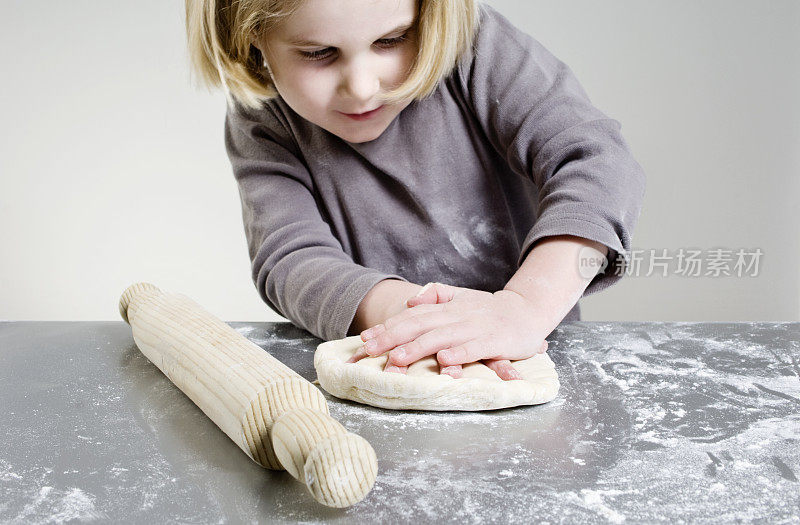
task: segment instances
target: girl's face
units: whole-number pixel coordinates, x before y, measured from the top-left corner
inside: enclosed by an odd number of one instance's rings
[[[378,96],[400,85],[406,78],[417,52],[416,32],[417,0],[307,0],[300,9],[262,40],[254,43],[266,58],[276,88],[285,102],[300,116],[351,143],[367,142],[377,138],[411,101],[382,106]],[[347,115],[367,112],[381,108],[357,119]]]

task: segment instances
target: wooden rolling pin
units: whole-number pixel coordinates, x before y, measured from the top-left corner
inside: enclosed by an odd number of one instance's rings
[[[183,294],[165,293],[150,283],[137,283],[127,288],[121,296],[119,307],[123,319],[131,326],[135,342],[144,355],[154,364],[254,461],[269,469],[284,469],[306,485],[316,501],[331,507],[347,507],[363,499],[373,486],[377,475],[377,458],[367,440],[349,432],[330,416],[325,398],[316,387]]]

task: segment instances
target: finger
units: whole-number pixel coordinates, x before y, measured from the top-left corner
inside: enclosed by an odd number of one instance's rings
[[[392,326],[363,344],[367,354],[371,356],[381,355],[390,350],[413,341],[420,336],[438,327],[451,324],[456,319],[456,314],[448,312],[433,312],[426,315],[416,315]]]
[[[406,306],[411,307],[422,304],[436,304],[437,300],[437,295],[433,287],[433,283],[428,283],[414,296],[413,296],[406,301]]]
[[[450,366],[440,366],[440,375],[448,375],[456,379],[461,378],[463,374],[463,370],[461,365],[454,365]]]
[[[460,345],[478,335],[474,326],[467,322],[461,322],[442,325],[425,332],[411,340],[390,351],[389,356],[390,361],[397,365],[403,365],[407,366],[423,358],[454,346]]]
[[[354,363],[368,356],[362,344],[356,351],[345,363]]]
[[[361,332],[360,336],[361,336],[362,341],[366,341],[382,333],[386,330],[386,326],[382,323]]]
[[[422,304],[411,308],[408,308],[397,314],[385,320],[383,324],[387,329],[391,328],[409,319],[422,315],[427,315],[436,312],[440,312],[444,310],[443,305],[429,304]]]
[[[395,373],[406,374],[408,366],[397,366],[393,364],[388,360],[384,368],[384,372],[390,372]]]
[[[421,304],[440,304],[452,300],[456,291],[456,287],[436,282],[425,284],[418,294],[407,301],[407,305],[411,307]]]
[[[500,355],[491,345],[480,339],[474,339],[441,351],[437,353],[437,359],[440,364],[447,365],[464,364],[486,359],[492,359]],[[538,349],[538,353],[542,353],[547,350],[548,345],[545,340]],[[518,358],[521,359],[532,356],[528,354]]]
[[[492,359],[483,361],[486,366],[491,369],[503,380],[521,380],[523,379],[521,375],[512,365],[510,360],[502,359]]]
[[[548,350],[549,344],[545,339],[542,344],[538,352],[539,354],[543,354],[544,353]]]
[[[494,358],[493,351],[484,339],[472,339],[460,344],[441,351],[437,353],[437,359],[440,364],[447,366],[465,364],[475,362],[483,359]]]

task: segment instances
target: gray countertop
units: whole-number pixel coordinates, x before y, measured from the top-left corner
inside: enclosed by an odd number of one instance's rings
[[[563,386],[556,400],[545,405],[479,413],[394,412],[328,398],[333,417],[369,441],[379,457],[377,485],[364,501],[346,510],[329,509],[315,503],[303,486],[284,472],[267,471],[253,462],[136,349],[129,326],[121,322],[0,322],[0,405],[3,419],[0,455],[0,522],[46,523],[63,521],[186,522],[354,521],[373,522],[603,522],[752,521],[800,523],[800,323],[647,323],[575,322],[561,325],[547,340]],[[235,329],[309,379],[314,379],[313,352],[320,340],[286,323],[229,323]]]

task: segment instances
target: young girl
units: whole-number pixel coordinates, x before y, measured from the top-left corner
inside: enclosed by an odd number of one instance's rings
[[[224,87],[228,100],[224,140],[239,188],[254,282],[263,300],[281,315],[327,341],[359,333],[365,344],[354,359],[390,352],[386,370],[399,373],[424,356],[436,354],[442,372],[459,378],[463,364],[482,360],[505,380],[520,378],[510,362],[547,350],[545,338],[563,320],[580,320],[579,297],[608,287],[622,277],[644,194],[645,177],[620,133],[620,124],[595,108],[568,67],[491,7],[466,0],[186,0],[188,43],[194,68],[208,85]]]

